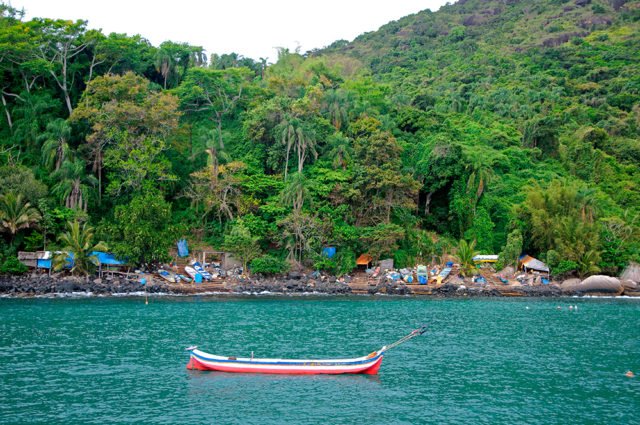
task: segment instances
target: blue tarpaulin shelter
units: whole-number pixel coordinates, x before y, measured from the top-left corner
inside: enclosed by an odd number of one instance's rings
[[[182,239],[177,242],[178,256],[181,257],[187,257],[189,254],[188,247],[186,239]]]
[[[95,251],[90,254],[97,257],[99,264],[104,265],[109,265],[107,266],[113,265],[117,266],[121,265],[125,265],[127,263],[124,261],[118,260],[113,254],[109,253]]]

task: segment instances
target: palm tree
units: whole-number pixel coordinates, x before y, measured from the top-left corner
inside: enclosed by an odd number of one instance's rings
[[[217,137],[217,133],[215,129],[211,130],[206,130],[203,135],[204,143],[206,147],[204,151],[208,155],[207,159],[207,163],[211,168],[212,185],[214,185],[218,178],[220,173],[219,168],[220,164],[220,160],[229,161],[231,157],[224,151],[224,147],[221,143],[221,140]]]
[[[471,164],[466,168],[470,169],[470,174],[467,183],[467,193],[473,193],[473,210],[475,213],[475,208],[490,181],[494,176],[494,172],[492,168],[493,164],[493,159],[490,159],[488,164],[483,163],[483,159],[478,158],[474,158]]]
[[[56,270],[62,269],[66,263],[68,258],[72,258],[72,266],[71,270],[72,274],[82,274],[86,276],[97,266],[98,260],[92,253],[95,251],[105,251],[109,248],[101,241],[94,245],[93,243],[94,235],[94,229],[86,223],[81,224],[77,221],[67,223],[67,231],[59,236],[58,240],[62,245],[62,251],[54,257],[54,266]]]
[[[331,90],[326,93],[324,100],[324,108],[332,125],[339,131],[340,131],[343,125],[348,122],[348,105],[350,100],[347,96],[344,91],[338,90]]]
[[[580,278],[593,274],[600,272],[600,269],[597,264],[600,260],[600,254],[594,250],[590,250],[583,253],[580,257],[577,262],[578,266],[578,273]]]
[[[281,193],[281,198],[284,203],[292,206],[292,210],[296,213],[300,213],[303,207],[305,199],[307,198],[309,193],[308,188],[308,183],[304,175],[300,172],[297,172],[290,175],[285,181],[285,185]]]
[[[165,49],[161,47],[157,52],[155,60],[155,64],[156,70],[160,73],[163,78],[163,88],[167,90],[167,81],[170,75],[174,73],[176,64],[170,52]]]
[[[71,133],[71,128],[66,120],[58,119],[47,124],[44,143],[42,147],[42,161],[44,165],[50,169],[52,168],[58,172],[64,161],[69,155],[69,148],[68,143]]]
[[[285,180],[288,173],[288,168],[290,153],[292,149],[297,152],[298,162],[298,172],[302,173],[305,162],[309,153],[313,154],[315,159],[317,157],[315,133],[305,125],[299,118],[287,116],[280,124],[282,139],[282,144],[286,146],[286,153],[284,174]]]
[[[86,211],[88,200],[89,186],[96,186],[97,180],[94,176],[85,174],[85,163],[81,160],[67,161],[62,164],[60,169],[52,174],[52,177],[59,181],[52,189],[53,193],[59,196],[64,202],[67,208],[76,209],[82,209]]]
[[[0,197],[0,229],[4,232],[9,233],[12,246],[16,235],[20,230],[30,228],[39,222],[42,217],[38,210],[25,200],[22,194],[17,194],[10,192]]]
[[[328,143],[329,150],[327,153],[328,156],[333,158],[332,165],[334,169],[341,168],[345,170],[352,157],[352,150],[349,138],[348,138],[341,133],[337,133],[329,138]]]
[[[475,240],[470,243],[463,239],[461,239],[458,244],[456,255],[458,262],[460,265],[461,271],[464,276],[470,276],[475,272],[476,268],[473,258],[479,253],[475,249],[476,242]]]

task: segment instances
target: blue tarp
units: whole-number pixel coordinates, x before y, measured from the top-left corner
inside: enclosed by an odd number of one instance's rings
[[[177,242],[178,256],[181,257],[187,257],[189,254],[187,242],[185,239],[182,239]]]
[[[37,259],[37,268],[39,268],[50,269],[52,265],[52,260],[50,259]]]
[[[336,253],[336,248],[334,247],[324,247],[322,250],[322,255],[326,256],[328,258],[332,258]]]
[[[125,265],[127,262],[118,260],[113,254],[109,253],[95,251],[90,254],[98,258],[99,264],[106,265]],[[52,257],[47,259],[37,259],[37,268],[49,269],[52,268]],[[65,268],[70,269],[73,265],[74,253],[70,253],[66,260]],[[56,254],[54,252],[54,257]]]
[[[118,260],[113,254],[109,253],[95,251],[91,253],[91,255],[96,256],[99,262],[99,264],[106,265],[124,265],[127,263],[124,261]]]
[[[36,264],[37,268],[50,269],[52,269],[52,263],[53,259],[51,258],[47,258],[49,259],[38,259]],[[69,253],[69,255],[66,259],[66,261],[64,267],[66,269],[71,269],[73,266],[73,260],[74,256],[73,253]],[[56,253],[54,253],[55,257]]]

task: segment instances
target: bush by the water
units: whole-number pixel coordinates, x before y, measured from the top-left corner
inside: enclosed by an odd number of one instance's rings
[[[271,255],[264,255],[254,259],[250,264],[250,269],[252,273],[257,274],[281,274],[286,273],[289,269],[289,263],[279,258],[275,257]]]
[[[17,257],[13,256],[9,256],[0,266],[0,274],[9,274],[18,275],[26,273],[28,269],[28,267],[19,261]]]

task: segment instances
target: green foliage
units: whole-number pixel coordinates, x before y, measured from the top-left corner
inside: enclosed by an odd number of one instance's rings
[[[12,244],[19,231],[33,227],[40,221],[42,217],[39,211],[35,208],[31,206],[30,202],[26,201],[22,194],[17,194],[10,192],[0,196],[0,231],[8,234]]]
[[[231,229],[231,231],[224,237],[224,249],[229,252],[241,260],[243,266],[243,270],[247,272],[247,264],[260,255],[261,251],[258,242],[259,238],[252,235],[249,230],[242,221],[238,221]]]
[[[336,254],[334,259],[336,266],[335,272],[338,276],[346,274],[350,272],[355,269],[356,265],[356,254],[351,249],[347,248],[341,248]]]
[[[376,226],[364,228],[360,240],[363,245],[365,251],[369,253],[373,258],[375,260],[381,259],[383,255],[392,256],[399,246],[399,242],[405,237],[405,230],[397,224],[387,224],[381,223]]]
[[[67,223],[67,231],[61,234],[58,239],[62,247],[60,253],[56,254],[53,259],[53,268],[60,271],[67,263],[70,257],[72,262],[71,271],[73,274],[88,275],[98,266],[98,260],[91,252],[98,251],[105,251],[109,249],[102,241],[94,244],[94,229],[86,223],[80,224],[79,220]]]
[[[558,265],[563,261],[574,262],[575,274],[618,273],[627,262],[640,257],[640,149],[637,142],[640,136],[640,19],[631,2],[594,0],[587,6],[556,0],[530,2],[468,0],[407,16],[348,42],[340,41],[306,55],[280,48],[275,65],[234,54],[212,54],[209,64],[202,47],[167,40],[155,48],[143,37],[89,30],[85,21],[30,19],[9,6],[3,8],[0,29],[2,88],[0,95],[0,196],[15,192],[41,211],[40,229],[20,230],[2,240],[17,249],[35,249],[61,233],[66,220],[101,221],[100,230],[133,263],[164,260],[173,241],[172,220],[194,240],[221,246],[235,224],[242,222],[267,254],[288,249],[289,259],[310,267],[322,245],[337,246],[338,256],[322,267],[342,273],[353,267],[354,252],[393,257],[400,266],[449,255],[456,239],[476,240],[478,250],[489,253],[502,250],[506,266],[523,250]]]
[[[108,227],[112,248],[118,257],[125,259],[130,263],[136,265],[157,263],[169,260],[168,251],[169,247],[175,242],[170,226],[171,206],[158,192],[152,191],[135,196],[128,204],[116,206],[114,220]]]
[[[476,264],[474,263],[473,259],[478,253],[475,248],[476,244],[475,241],[469,242],[463,239],[458,242],[456,253],[456,257],[458,262],[460,266],[460,270],[463,275],[468,277],[473,275],[477,270]]]
[[[561,277],[571,275],[578,271],[579,266],[576,262],[569,260],[561,260],[558,264],[552,271],[554,277]]]
[[[36,178],[33,173],[28,167],[8,165],[6,166],[0,166],[0,195],[12,192],[16,194],[20,194],[29,202],[33,205],[37,204],[38,200],[44,198],[47,193],[47,186]]]
[[[485,208],[479,208],[476,212],[474,219],[473,217],[472,227],[465,232],[465,238],[469,240],[476,240],[476,247],[479,252],[485,254],[493,254],[493,234],[495,225]]]
[[[313,262],[313,268],[316,270],[323,271],[332,274],[336,274],[337,269],[337,265],[336,261],[325,256],[320,256]]]
[[[527,231],[530,235],[532,248],[543,254],[550,249],[556,250],[561,258],[577,262],[590,251],[597,251],[600,247],[599,233],[596,223],[597,215],[600,208],[595,192],[574,181],[567,181],[555,180],[546,188],[535,185],[528,190],[527,197],[520,209],[520,218],[527,223]]]
[[[264,255],[254,258],[250,263],[250,269],[252,274],[277,275],[286,273],[289,269],[289,264],[287,261],[271,255]]]
[[[20,262],[16,256],[10,256],[5,259],[0,266],[0,274],[20,275],[25,273],[29,270],[27,266]]]
[[[509,233],[506,243],[502,251],[500,252],[498,261],[496,264],[496,268],[500,270],[508,266],[512,267],[516,270],[518,259],[522,253],[523,247],[523,239],[521,231],[519,229],[515,229]],[[549,266],[552,267],[557,263],[549,258],[553,250],[549,250],[547,254],[547,262]]]

